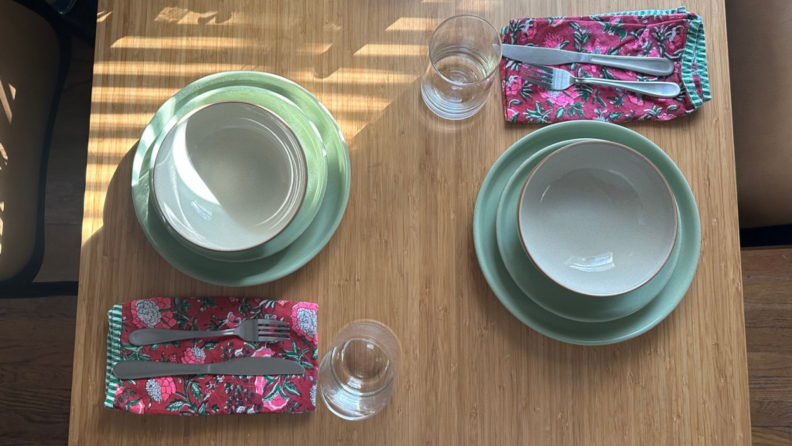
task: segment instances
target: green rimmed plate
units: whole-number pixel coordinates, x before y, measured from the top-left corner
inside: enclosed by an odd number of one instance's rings
[[[280,234],[263,244],[252,248],[236,251],[215,251],[198,246],[185,239],[175,230],[167,224],[159,205],[155,207],[161,219],[174,238],[188,249],[206,257],[222,261],[248,261],[260,259],[274,254],[286,248],[298,238],[309,226],[317,215],[326,190],[328,172],[325,148],[318,131],[305,114],[291,101],[281,95],[265,89],[234,86],[228,86],[210,90],[193,97],[172,113],[151,148],[151,161],[149,168],[153,171],[156,158],[163,140],[176,124],[186,115],[197,108],[214,103],[228,101],[237,101],[251,103],[266,109],[278,116],[291,128],[300,143],[306,158],[307,168],[307,184],[305,196],[299,210],[292,221]],[[153,183],[148,185],[154,193]]]
[[[494,293],[508,310],[526,325],[547,336],[565,342],[584,345],[602,345],[625,341],[648,331],[670,314],[684,296],[694,277],[699,258],[701,243],[701,231],[698,210],[690,187],[679,169],[663,151],[649,140],[634,131],[612,124],[594,121],[572,121],[548,126],[533,132],[515,143],[496,161],[481,186],[474,211],[473,226],[474,246],[483,273]],[[672,277],[660,294],[642,309],[626,317],[612,321],[595,323],[575,321],[561,317],[546,310],[527,297],[512,279],[502,260],[498,247],[495,227],[498,202],[508,180],[530,155],[555,143],[578,138],[608,140],[629,146],[644,155],[660,169],[674,192],[680,216],[679,258]]]
[[[325,107],[309,92],[297,84],[279,76],[259,72],[238,71],[213,74],[193,82],[166,101],[143,132],[135,154],[132,170],[132,191],[135,208],[141,227],[155,249],[171,264],[182,272],[203,281],[226,286],[247,286],[265,283],[284,277],[306,264],[325,246],[339,225],[348,201],[350,186],[350,164],[346,144],[338,125]],[[156,213],[156,205],[151,198],[149,178],[153,143],[181,105],[207,92],[224,87],[233,87],[269,90],[284,97],[293,103],[306,114],[321,136],[326,152],[328,171],[326,193],[317,214],[310,226],[290,245],[278,253],[261,259],[241,262],[225,262],[197,255],[175,240]]]
[[[547,277],[534,265],[524,249],[518,232],[517,215],[521,191],[530,173],[541,160],[551,153],[567,145],[586,140],[579,139],[559,142],[536,152],[521,165],[509,179],[500,198],[496,218],[496,234],[498,246],[504,264],[511,277],[523,293],[545,309],[565,318],[585,322],[605,322],[625,317],[636,312],[651,302],[665,287],[674,273],[680,250],[678,237],[668,260],[658,274],[641,287],[621,295],[596,297],[582,295],[562,287]]]

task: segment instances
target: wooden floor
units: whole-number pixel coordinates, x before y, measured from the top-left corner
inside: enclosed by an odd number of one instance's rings
[[[747,344],[749,365],[749,378],[754,445],[792,445],[792,248],[778,249],[746,250],[742,253]]]
[[[42,299],[0,300],[0,445],[62,445],[67,443],[70,392],[76,301],[75,297],[55,297]],[[792,445],[792,248],[743,251],[743,269],[753,432],[754,445]],[[76,280],[78,273],[83,190],[89,115],[92,49],[75,40],[72,65],[56,123],[48,178],[47,201],[47,235],[45,261],[38,280]]]

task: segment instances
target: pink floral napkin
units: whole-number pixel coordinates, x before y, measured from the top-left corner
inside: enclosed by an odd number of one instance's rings
[[[178,415],[204,415],[273,412],[304,412],[313,410],[316,404],[318,343],[317,332],[317,307],[315,303],[228,297],[216,298],[173,298],[162,297],[138,300],[114,306],[109,313],[105,407],[141,414]],[[234,376],[226,375],[180,376],[133,380],[119,380],[111,371],[119,360],[148,360],[190,364],[219,362],[239,357],[270,357],[284,358],[298,362],[307,370],[304,376]],[[244,319],[270,318],[287,321],[291,324],[290,340],[270,344],[246,342],[236,337],[213,338],[166,343],[141,347],[128,344],[129,333],[140,328],[146,328],[218,330],[237,327]]]
[[[548,91],[525,80],[521,75],[521,63],[504,57],[501,62],[501,76],[506,120],[512,122],[547,123],[582,119],[615,122],[628,122],[638,120],[668,120],[691,113],[710,99],[704,29],[701,17],[681,7],[669,10],[648,10],[578,17],[530,18],[512,20],[502,31],[502,43],[560,49],[580,52],[617,55],[663,57],[673,60],[676,70],[669,76],[659,78],[623,70],[587,64],[574,64],[554,66],[569,71],[576,76],[624,80],[661,80],[679,83],[682,91],[678,97],[669,99],[655,98],[608,87],[581,85],[562,91]]]

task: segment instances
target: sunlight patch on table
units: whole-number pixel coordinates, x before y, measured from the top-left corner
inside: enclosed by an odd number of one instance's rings
[[[403,85],[408,84],[415,80],[418,76],[405,73],[400,73],[395,71],[365,68],[343,67],[320,81],[316,81],[317,85],[323,84],[358,85],[386,87],[390,85]],[[362,92],[367,94],[376,92],[367,90]]]
[[[223,9],[215,10],[209,10],[200,12],[180,7],[165,7],[159,12],[154,20],[156,22],[180,25],[223,26],[227,26],[232,25],[236,27],[250,26],[261,27],[261,22],[259,18],[252,18],[248,19],[244,13],[237,11],[228,11]],[[265,24],[262,29],[287,30],[292,29],[300,24],[300,17],[292,14],[288,15],[278,14],[273,11],[267,14]]]
[[[103,159],[108,159],[111,157],[117,156],[119,159],[135,148],[139,140],[139,136],[136,131],[136,137],[123,137],[113,136],[107,138],[100,136],[103,129],[92,128],[90,137],[91,141],[96,141],[96,143],[90,143],[88,147],[89,154],[101,152],[103,155]],[[93,162],[89,159],[88,164],[109,164],[109,162],[98,163]],[[112,142],[112,146],[108,148],[108,143],[104,140],[108,140]],[[140,130],[142,133],[143,126]]]
[[[320,55],[326,52],[332,47],[333,43],[310,43],[301,45],[297,52],[298,54],[305,55]]]
[[[398,45],[394,44],[367,44],[353,54],[356,56],[380,56],[395,57],[418,56],[426,56],[427,52],[427,45],[411,44],[402,44]]]
[[[312,92],[321,90],[323,84],[340,85],[346,84],[365,85],[397,84],[404,85],[413,81],[418,76],[394,71],[363,68],[345,67],[334,72],[326,78],[319,78],[313,70],[301,70],[279,74],[296,82]],[[180,77],[197,78],[221,71],[218,65],[201,63],[180,65],[176,69],[172,64],[160,63],[127,62],[110,64],[96,63],[95,74],[135,77],[137,72],[152,76],[159,75],[176,75],[178,70]],[[145,87],[110,87],[94,86],[93,102],[116,102],[106,100],[107,96],[119,97],[130,94],[130,98],[141,103],[148,103],[145,99],[155,99],[162,103],[168,96],[158,93],[163,90],[178,91],[181,87],[176,87],[153,84]],[[266,72],[266,67],[239,66],[227,70],[250,70]],[[190,83],[186,80],[184,85]]]
[[[133,127],[138,127],[142,129],[151,119],[153,115],[152,113],[109,113],[105,114],[99,113],[95,113],[91,115],[90,124],[91,131],[104,130],[112,130],[123,129]],[[115,142],[119,139],[113,138]]]
[[[196,78],[222,71],[243,70],[254,70],[261,71],[267,68],[259,65],[255,66],[247,64],[232,65],[224,63],[188,62],[176,64],[164,62],[121,61],[115,62],[100,62],[95,62],[94,69],[94,75],[123,76],[132,76],[136,75],[178,77]]]
[[[259,53],[268,47],[266,44],[256,40],[245,38],[225,37],[221,38],[213,37],[189,36],[155,37],[137,36],[124,36],[112,43],[110,48],[125,49],[166,49],[189,50],[201,50],[205,51],[250,48],[255,48]]]
[[[340,85],[342,91],[355,93],[344,93],[321,95],[320,99],[331,112],[341,127],[346,138],[350,139],[354,137],[370,123],[377,119],[391,103],[397,97],[417,79],[418,75],[398,72],[385,69],[377,69],[350,67],[343,67],[331,74],[327,78],[316,80],[316,90],[320,91],[323,84]],[[309,80],[306,86],[310,91],[313,86]]]
[[[81,246],[84,246],[87,241],[96,233],[103,227],[103,218],[99,217],[92,217],[83,215],[82,237],[82,241]]]
[[[419,17],[401,17],[389,26],[385,31],[432,31],[440,24],[440,19]]]
[[[180,87],[164,87],[160,88],[152,87],[130,88],[93,86],[93,98],[97,100],[106,100],[110,98],[114,99],[114,102],[134,103],[137,101],[141,101],[145,102],[154,100],[155,101],[163,102],[168,98],[178,91]]]

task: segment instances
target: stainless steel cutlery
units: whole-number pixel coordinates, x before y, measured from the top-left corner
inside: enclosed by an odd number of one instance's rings
[[[574,85],[585,84],[603,85],[631,91],[642,94],[664,98],[672,98],[680,95],[680,87],[676,83],[670,82],[625,81],[595,78],[587,78],[575,77],[565,70],[528,63],[522,64],[521,73],[530,82],[550,90],[564,90]]]
[[[675,69],[672,61],[664,58],[654,57],[623,56],[582,53],[557,49],[533,47],[518,45],[502,44],[503,56],[522,62],[543,65],[551,65],[573,63],[585,63],[629,70],[642,73],[659,76],[670,75]]]
[[[287,322],[270,319],[251,319],[243,321],[237,328],[215,331],[176,330],[168,329],[141,329],[133,331],[129,336],[129,342],[134,345],[140,346],[181,340],[229,336],[236,336],[248,342],[276,342],[288,340],[289,336],[290,326]]]
[[[203,364],[187,364],[147,361],[120,361],[113,367],[113,372],[119,379],[133,379],[166,376],[204,374],[219,375],[260,375],[305,374],[305,369],[296,362],[278,358],[239,358],[219,363]],[[230,336],[236,336],[248,342],[276,342],[289,340],[290,324],[284,321],[269,319],[252,319],[243,321],[238,327],[224,330],[210,331],[159,329],[141,329],[133,331],[129,337],[129,342],[134,345],[141,346],[190,339]]]
[[[207,374],[212,375],[239,375],[243,376],[268,375],[297,375],[306,373],[304,367],[296,362],[278,358],[267,357],[263,358],[240,358],[218,363],[204,364],[187,364],[147,361],[120,361],[113,367],[113,374],[120,379],[139,379],[166,376]]]

